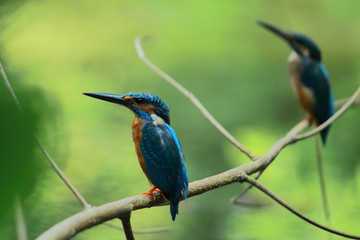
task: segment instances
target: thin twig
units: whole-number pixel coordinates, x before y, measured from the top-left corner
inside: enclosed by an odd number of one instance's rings
[[[258,180],[265,171],[267,168],[271,163],[274,158],[269,158],[269,154],[275,146],[282,143],[283,142],[290,142],[293,137],[297,134],[302,131],[307,127],[308,127],[310,122],[305,119],[304,119],[297,124],[281,139],[275,143],[272,147],[268,152],[268,153],[261,157],[259,157],[259,161],[260,160],[267,158],[271,159],[263,169],[259,171],[255,177],[255,180]],[[254,187],[250,184],[238,194],[232,198],[231,199],[230,201],[235,204],[235,203],[239,201],[237,200],[242,197],[249,191]],[[288,145],[282,145],[282,148],[286,147]]]
[[[268,189],[257,181],[247,175],[244,174],[243,179],[245,181],[251,184],[262,192],[264,193],[271,198],[291,212],[300,218],[313,225],[328,232],[347,238],[354,239],[360,239],[360,236],[349,234],[332,229],[318,223],[313,220],[310,219],[298,211],[294,209],[283,201]]]
[[[168,227],[157,227],[159,228],[142,229],[132,229],[133,233],[136,234],[150,234],[157,233],[168,232],[172,230],[172,228]],[[112,228],[123,231],[125,230],[121,227],[111,223],[106,222],[102,224]]]
[[[87,209],[91,207],[80,193],[69,180],[51,157],[49,153],[48,153],[43,145],[39,140],[35,133],[33,133],[33,136],[39,148],[43,154],[54,170],[57,174],[71,191],[74,195],[79,201],[85,209]],[[0,61],[0,75],[2,76],[3,82],[16,104],[20,111],[23,111],[22,107],[13,89],[5,71]]]
[[[197,97],[195,97],[192,93],[163,71],[158,67],[150,60],[147,57],[143,49],[141,44],[143,39],[149,39],[148,35],[147,37],[137,37],[134,42],[137,53],[139,57],[148,67],[174,87],[192,102],[199,110],[204,116],[218,131],[243,153],[247,155],[250,159],[255,160],[257,157],[249,150],[239,142],[222,126],[204,106]]]
[[[129,213],[123,216],[120,220],[121,220],[125,235],[127,240],[133,240],[135,239],[133,233],[130,220],[131,214],[131,212],[129,212]]]
[[[84,210],[88,209],[92,207],[85,199],[77,189],[65,175],[52,158],[47,151],[40,141],[39,141],[37,137],[35,135],[35,139],[38,146],[41,151],[48,161],[51,166],[57,174],[63,181],[70,190],[78,200],[81,204],[83,206]]]
[[[355,102],[360,95],[360,87],[359,87],[346,103],[342,105],[342,107],[331,117],[326,121],[320,125],[308,132],[294,137],[294,141],[296,141],[310,137],[316,134],[321,131],[325,128],[329,126],[331,124],[338,118],[343,115],[343,113],[349,109]]]
[[[335,107],[338,108],[339,108],[345,104],[350,98],[342,98],[344,99],[340,99],[335,102]],[[359,97],[355,100],[354,105],[356,105],[360,103],[360,96],[357,96]]]
[[[25,219],[21,200],[19,196],[16,196],[15,198],[15,202],[14,206],[15,210],[15,225],[16,229],[17,237],[18,240],[28,240],[28,233]]]
[[[331,227],[330,208],[329,209],[328,197],[326,189],[326,185],[324,169],[323,163],[322,150],[322,144],[319,135],[317,135],[314,140],[315,140],[316,148],[316,157],[317,167],[320,185],[322,201],[322,204],[325,217],[327,224],[328,227]]]

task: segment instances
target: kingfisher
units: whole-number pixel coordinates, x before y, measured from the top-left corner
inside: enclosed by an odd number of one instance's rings
[[[184,155],[179,141],[174,130],[170,125],[169,107],[162,99],[157,96],[146,93],[131,93],[123,95],[110,94],[106,93],[82,93],[88,96],[125,106],[135,114],[135,118],[132,124],[132,135],[139,163],[148,180],[153,186],[149,191],[142,194],[148,194],[154,197],[153,192],[158,191],[170,202],[170,211],[173,222],[178,214],[178,207],[181,197],[186,199],[188,192],[188,175]]]
[[[326,69],[321,60],[321,52],[318,46],[309,38],[299,33],[285,31],[267,23],[257,20],[258,24],[284,39],[291,47],[292,51],[288,59],[288,68],[292,85],[302,108],[309,116],[309,123],[312,124],[313,122],[317,125],[321,124],[331,117],[335,112],[334,100],[330,85],[328,74]],[[330,126],[328,126],[320,132],[322,143],[325,145]]]

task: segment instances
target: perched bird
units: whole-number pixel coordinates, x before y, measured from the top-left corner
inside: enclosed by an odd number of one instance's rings
[[[169,107],[158,97],[154,95],[145,93],[133,93],[122,95],[99,93],[84,93],[85,95],[124,106],[134,112],[135,118],[132,124],[132,134],[135,147],[139,162],[142,169],[149,181],[154,187],[149,191],[144,193],[152,196],[153,191],[161,191],[161,193],[170,203],[170,212],[173,220],[175,220],[178,210],[179,201],[182,196],[186,198],[188,191],[188,176],[183,152],[179,141],[173,129],[170,125]]]
[[[321,52],[317,45],[307,37],[302,34],[284,31],[280,29],[262,21],[258,21],[258,24],[274,33],[287,41],[290,46],[293,50],[288,59],[288,68],[292,84],[302,108],[310,115],[309,119],[310,123],[315,122],[317,126],[324,122],[334,114],[334,100],[330,85],[328,74],[325,67],[321,62]],[[320,134],[323,144],[325,144],[330,126],[322,130]]]

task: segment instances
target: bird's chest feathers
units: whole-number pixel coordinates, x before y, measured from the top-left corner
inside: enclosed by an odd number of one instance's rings
[[[155,114],[151,114],[151,120],[149,119],[143,119],[138,117],[133,121],[132,128],[132,132],[133,138],[135,145],[136,146],[140,146],[140,142],[142,138],[142,131],[143,123],[150,120],[154,127],[157,127],[165,124],[165,121],[160,117]],[[140,147],[136,147],[138,148]]]
[[[149,121],[154,125],[154,127],[165,124],[165,121],[160,117],[155,114],[151,114],[151,120],[149,119],[145,119],[137,117],[135,119],[133,122],[132,127],[132,134],[134,143],[140,166],[147,177],[148,177],[147,171],[144,159],[144,157],[141,150],[141,143],[143,136],[142,132],[143,130],[143,126],[144,122]],[[150,182],[151,182],[149,178],[148,178]]]
[[[293,52],[289,57],[288,60],[288,68],[292,87],[303,109],[304,110],[311,115],[313,115],[315,108],[315,103],[313,94],[312,90],[304,85],[301,81],[301,76],[304,70],[301,60],[301,59],[297,54]]]
[[[132,135],[135,147],[135,148],[138,158],[139,163],[142,169],[146,176],[148,176],[144,160],[144,158],[141,151],[140,142],[142,138],[142,126],[145,121],[149,121],[148,120],[137,117],[136,117],[133,122],[132,125]],[[148,178],[150,182],[151,182],[149,178]]]

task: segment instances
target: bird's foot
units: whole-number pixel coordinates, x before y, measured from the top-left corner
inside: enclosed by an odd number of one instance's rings
[[[159,196],[159,194],[163,195],[160,190],[159,188],[158,190],[158,188],[154,186],[154,187],[149,190],[149,191],[141,193],[141,195],[149,195],[154,199],[156,199],[157,196]]]
[[[309,117],[305,117],[304,120],[305,121],[307,121],[309,126],[311,126],[314,122],[314,118],[310,116]]]

